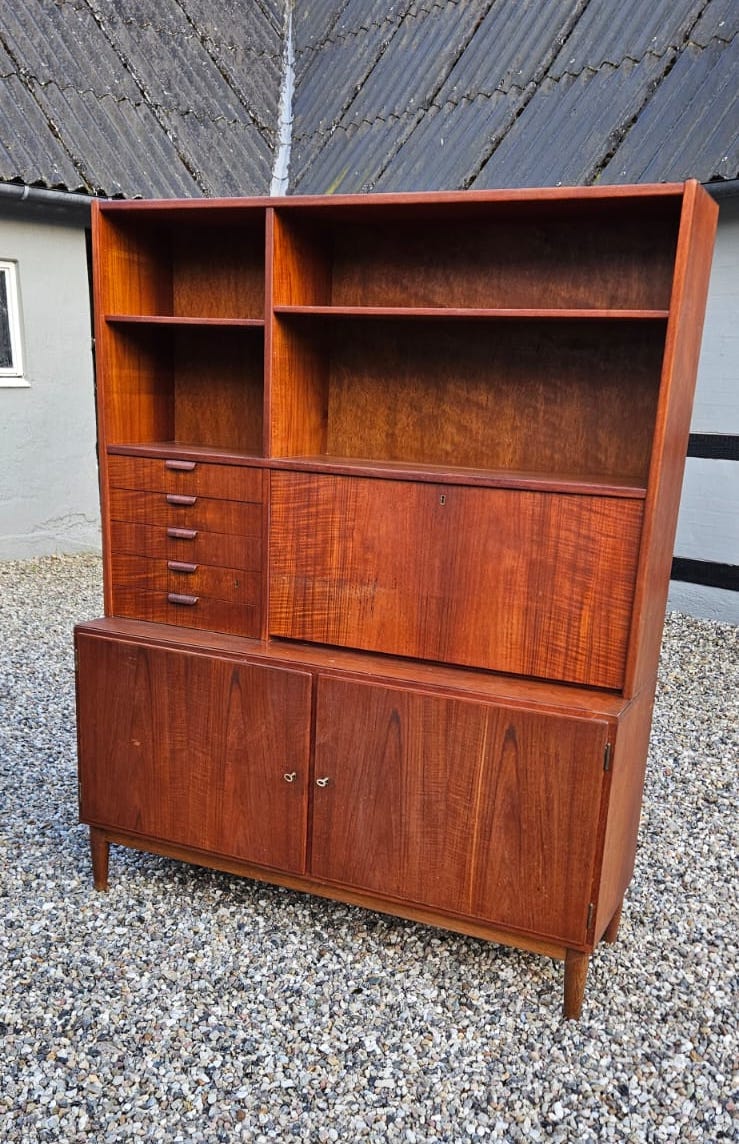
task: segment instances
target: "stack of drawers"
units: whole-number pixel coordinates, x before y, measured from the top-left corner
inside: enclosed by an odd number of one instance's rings
[[[261,469],[188,460],[111,455],[109,467],[113,615],[253,637],[261,635],[263,473]]]

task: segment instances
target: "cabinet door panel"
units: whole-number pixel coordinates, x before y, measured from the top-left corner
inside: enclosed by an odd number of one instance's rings
[[[82,820],[297,873],[305,867],[311,676],[297,671],[250,665],[224,658],[81,636],[78,640],[78,724]],[[285,773],[297,776],[286,783]]]
[[[318,684],[315,776],[329,781],[314,794],[311,873],[316,877],[571,943],[584,942],[596,858],[607,722],[563,717],[321,676]]]
[[[635,500],[275,472],[272,482],[270,631],[274,635],[616,689],[622,686],[636,574],[643,504]]]

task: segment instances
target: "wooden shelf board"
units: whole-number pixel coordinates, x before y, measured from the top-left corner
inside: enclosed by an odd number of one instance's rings
[[[264,319],[256,318],[210,318],[191,316],[157,315],[132,315],[110,314],[105,316],[105,321],[112,325],[149,325],[172,326],[207,327],[227,327],[264,328]]]
[[[154,458],[168,458],[264,467],[270,463],[264,457],[254,454],[247,454],[230,449],[207,445],[174,441],[123,443],[108,444],[107,453],[113,455],[149,457]]]
[[[493,320],[498,319],[541,320],[666,320],[670,311],[659,309],[540,308],[499,308],[419,307],[350,306],[313,305],[277,305],[273,307],[275,315],[282,317],[296,316],[340,318],[441,319]]]
[[[317,455],[285,458],[272,458],[266,463],[272,468],[378,478],[490,487],[516,488],[528,490],[643,499],[647,496],[645,487],[629,477],[512,471],[457,467],[407,462]]]

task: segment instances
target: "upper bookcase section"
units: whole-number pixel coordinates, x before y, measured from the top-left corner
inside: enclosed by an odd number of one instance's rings
[[[276,210],[273,300],[277,312],[293,307],[344,310],[541,311],[662,316],[669,307],[681,205],[681,196],[660,191],[633,198],[614,196],[536,197],[466,198],[397,201],[327,202]]]

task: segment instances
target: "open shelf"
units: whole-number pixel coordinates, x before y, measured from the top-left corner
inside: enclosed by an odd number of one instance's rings
[[[568,479],[642,488],[646,485],[654,430],[664,342],[664,322],[634,320],[525,318],[512,322],[406,320],[379,314],[370,322],[345,313],[338,321],[332,315],[291,312],[276,316],[273,331],[271,455],[275,457],[335,457],[482,471],[489,473],[565,474]]]
[[[102,407],[109,444],[160,442],[187,443],[249,455],[263,455],[263,379],[264,335],[262,323],[222,323],[134,321],[108,323],[105,344],[99,348],[110,378]]]
[[[470,310],[515,309],[630,311],[665,311],[669,308],[680,210],[680,198],[661,195],[627,201],[614,198],[522,200],[494,206],[473,199],[463,204],[438,202],[354,206],[328,203],[320,210],[298,207],[275,210],[274,306],[297,305],[342,307],[461,308]]]
[[[99,292],[97,312],[120,320],[126,318],[263,319],[265,308],[264,254],[265,226],[263,211],[243,211],[239,216],[200,212],[196,217],[190,210],[183,213],[102,210],[98,219],[102,240],[96,247],[99,263],[96,276]]]

